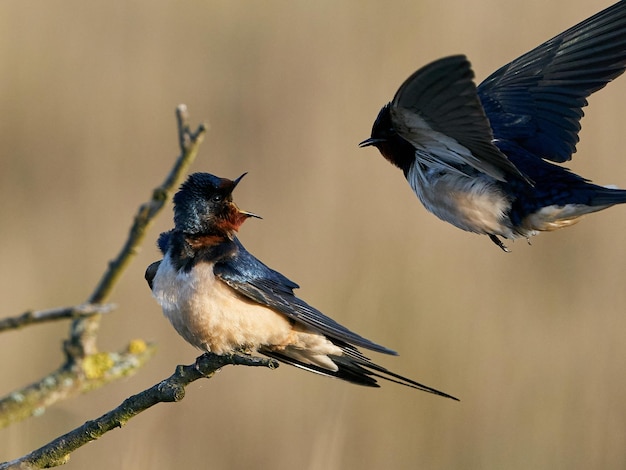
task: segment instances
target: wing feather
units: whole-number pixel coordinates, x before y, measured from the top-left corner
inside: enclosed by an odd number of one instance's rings
[[[437,60],[423,67],[410,76],[399,88],[391,103],[391,115],[394,128],[401,137],[430,154],[436,155],[444,164],[456,167],[470,166],[499,180],[505,180],[509,175],[523,176],[493,142],[492,131],[477,94],[476,87],[473,81],[474,75],[469,62],[464,55],[456,55]]]
[[[394,351],[377,344],[353,332],[322,313],[294,295],[293,291],[298,285],[279,273],[268,267],[244,249],[239,241],[235,239],[237,250],[236,254],[216,263],[214,269],[215,275],[239,293],[259,303],[279,311],[294,321],[321,332],[332,340],[343,342],[382,353],[396,355]]]
[[[587,104],[587,97],[623,73],[626,67],[626,1],[621,1],[563,32],[497,70],[478,86],[478,93],[496,138],[514,141],[537,157],[559,162],[570,160],[579,139],[580,121],[584,114],[582,110]]]

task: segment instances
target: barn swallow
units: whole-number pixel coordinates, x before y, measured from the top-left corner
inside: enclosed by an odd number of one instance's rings
[[[256,215],[239,209],[233,201],[232,192],[245,174],[233,181],[205,173],[195,173],[190,176],[174,197],[174,230],[160,234],[158,244],[164,258],[148,266],[145,276],[154,296],[175,329],[189,343],[202,350],[220,355],[255,352],[312,372],[365,386],[378,387],[377,377],[455,400],[452,396],[392,372],[368,359],[357,347],[395,356],[393,351],[362,337],[336,322],[294,295],[293,290],[299,286],[281,274],[269,268],[246,250],[235,235],[245,220]]]
[[[401,85],[391,102],[382,108],[373,126],[370,138],[360,143],[360,147],[375,146],[388,161],[402,170],[411,187],[425,207],[439,218],[467,231],[486,235],[504,251],[508,251],[500,239],[529,238],[541,231],[550,231],[571,225],[584,215],[626,202],[626,191],[597,185],[557,164],[570,160],[576,149],[581,118],[589,96],[623,73],[626,66],[626,1],[621,1],[560,34],[497,70],[476,88],[470,62],[462,55],[442,58],[418,70]]]

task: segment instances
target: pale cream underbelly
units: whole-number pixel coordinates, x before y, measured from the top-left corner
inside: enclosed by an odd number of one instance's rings
[[[207,263],[198,263],[191,272],[176,271],[166,255],[154,279],[153,294],[162,308],[164,313],[179,334],[191,344],[200,349],[218,354],[228,354],[244,349],[268,348],[300,359],[304,359],[335,371],[336,365],[325,355],[330,354],[341,355],[341,349],[330,342],[324,335],[293,323],[284,315],[248,299],[239,294],[213,274],[213,266]]]

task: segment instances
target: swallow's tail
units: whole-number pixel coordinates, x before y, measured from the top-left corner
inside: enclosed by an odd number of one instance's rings
[[[334,377],[354,384],[371,387],[380,387],[376,379],[378,378],[458,401],[458,399],[448,394],[417,382],[388,370],[372,362],[364,356],[357,350],[350,347],[345,350],[346,355],[342,356],[328,355],[329,359],[337,366],[337,370],[330,370],[317,365],[303,362],[297,359],[276,351],[265,350],[259,351],[266,355],[280,361],[311,372],[330,377]]]
[[[558,200],[551,203],[545,203],[535,210],[527,212],[521,219],[520,227],[525,229],[519,232],[522,236],[527,236],[527,231],[551,231],[572,225],[578,222],[582,216],[603,210],[617,204],[626,203],[626,190],[598,186],[589,184],[587,188],[577,191],[570,191],[566,200]]]
[[[458,401],[459,399],[446,393],[425,385],[403,376],[395,373],[366,359],[361,359],[349,358],[345,357],[333,357],[333,361],[338,365],[340,371],[345,371],[349,370],[354,373],[359,373],[368,378],[376,383],[375,377],[403,385],[423,391]]]
[[[617,204],[626,203],[626,190],[621,189],[617,189],[608,185],[607,187],[600,187],[596,190],[591,198],[590,206],[598,206],[602,209]]]

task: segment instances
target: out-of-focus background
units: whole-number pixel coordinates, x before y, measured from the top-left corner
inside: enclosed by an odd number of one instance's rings
[[[413,70],[442,55],[467,53],[480,81],[501,65],[609,5],[611,1],[545,0],[280,2],[175,1],[123,2],[70,0],[29,2],[5,0],[0,7],[0,219],[0,280],[3,316],[84,301],[123,242],[136,208],[163,179],[178,153],[174,112],[176,104],[187,103],[194,124],[206,119],[211,128],[193,169],[232,178],[250,172],[234,194],[240,206],[265,218],[246,222],[239,237],[252,253],[302,285],[299,295],[353,330],[399,351],[400,357],[374,357],[387,367],[462,398],[460,404],[385,382],[380,390],[361,388],[283,366],[276,371],[228,367],[210,381],[194,382],[182,403],[157,406],[73,454],[67,469],[153,468],[392,469],[622,469],[626,464],[626,316],[626,207],[590,216],[574,228],[511,243],[512,254],[504,254],[485,237],[464,233],[425,212],[399,171],[383,160],[375,149],[359,149],[379,109]],[[163,317],[143,279],[144,268],[159,256],[152,240],[172,225],[169,205],[111,299],[121,307],[103,320],[99,344],[103,350],[120,350],[133,337],[159,342],[158,356],[135,376],[49,409],[44,415],[0,431],[0,460],[15,458],[119,404],[125,398],[167,377],[178,363],[191,363],[198,353],[179,338]],[[591,99],[572,169],[601,184],[626,185],[626,157],[623,147],[626,80],[622,77]],[[1,334],[1,394],[6,394],[59,366],[68,325],[60,323]]]

